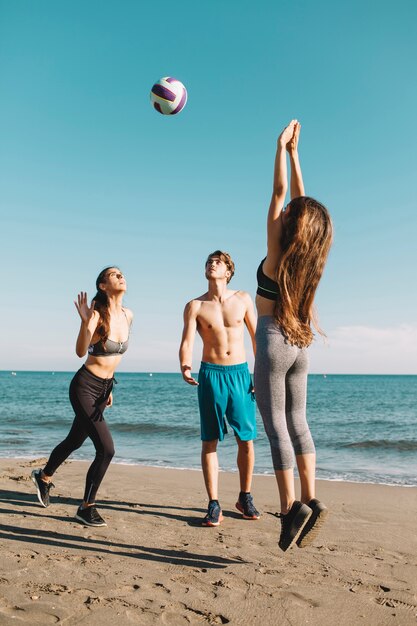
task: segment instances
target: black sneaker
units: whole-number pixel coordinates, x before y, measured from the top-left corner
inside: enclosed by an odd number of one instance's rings
[[[281,532],[278,544],[282,551],[287,551],[297,540],[312,514],[312,511],[310,507],[298,501],[295,500],[290,510],[287,514],[280,514],[277,516],[281,518]]]
[[[31,478],[36,487],[37,491],[38,499],[42,506],[48,507],[50,503],[49,496],[49,491],[55,485],[51,482],[47,482],[41,479],[41,469],[33,470],[31,474]]]
[[[97,510],[95,506],[89,506],[83,509],[80,505],[77,511],[75,518],[79,521],[88,526],[99,527],[108,526],[104,520],[100,515]]]
[[[245,493],[241,492],[235,506],[242,514],[244,519],[251,520],[257,520],[260,518],[260,514],[254,505],[252,495],[249,493]]]
[[[223,521],[223,517],[221,508],[219,502],[216,500],[211,500],[208,507],[208,511],[202,522],[203,526],[213,527],[218,526]]]
[[[312,514],[306,525],[304,527],[296,542],[299,548],[303,548],[309,546],[316,538],[329,512],[325,505],[316,499],[312,499],[308,505],[312,510]]]

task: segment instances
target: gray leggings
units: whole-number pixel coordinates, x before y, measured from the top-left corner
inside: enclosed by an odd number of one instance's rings
[[[295,455],[314,453],[315,448],[306,419],[306,402],[308,363],[308,351],[288,343],[273,316],[260,316],[258,320],[256,334],[256,354],[254,376],[256,398],[270,444],[274,470],[283,470],[293,468]]]

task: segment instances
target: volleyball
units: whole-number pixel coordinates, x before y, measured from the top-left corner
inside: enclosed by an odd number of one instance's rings
[[[187,91],[184,85],[178,80],[172,77],[164,77],[155,83],[152,88],[150,94],[151,103],[155,110],[164,115],[174,115],[180,112],[184,107],[187,101]]]

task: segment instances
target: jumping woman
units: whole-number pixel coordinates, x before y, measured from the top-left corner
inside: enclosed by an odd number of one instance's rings
[[[49,492],[53,485],[51,479],[57,469],[89,437],[94,444],[96,456],[87,473],[83,502],[77,510],[76,519],[89,526],[107,526],[95,507],[96,494],[114,454],[113,440],[103,414],[106,407],[111,406],[113,401],[112,391],[115,380],[114,373],[128,347],[128,342],[133,314],[121,304],[126,290],[126,281],[121,271],[115,267],[108,267],[101,272],[96,281],[97,292],[89,307],[85,291],[80,293],[75,304],[81,319],[81,324],[76,343],[76,354],[81,358],[88,352],[87,360],[71,381],[69,391],[70,401],[75,413],[73,424],[66,438],[53,450],[45,467],[32,472],[32,479],[36,487],[39,501],[46,508],[49,504]]]
[[[296,543],[300,547],[305,547],[313,541],[328,512],[327,508],[315,496],[315,447],[306,419],[306,405],[309,346],[313,340],[312,325],[321,334],[313,308],[314,296],[323,271],[332,241],[332,223],[327,209],[319,202],[305,194],[298,152],[300,124],[293,119],[278,138],[275,162],[273,191],[267,219],[267,257],[260,263],[257,274],[258,284],[256,303],[258,314],[256,337],[257,349],[254,372],[257,401],[270,444],[273,464],[280,496],[281,533],[278,546],[285,551]],[[294,470],[294,453],[301,482],[301,501],[295,500]],[[284,208],[288,185],[286,151],[289,152],[291,171],[290,192],[292,201]]]

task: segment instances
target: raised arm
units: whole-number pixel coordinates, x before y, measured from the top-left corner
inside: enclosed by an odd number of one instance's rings
[[[301,123],[297,122],[295,123],[293,135],[289,142],[287,143],[286,148],[289,154],[290,160],[290,168],[291,172],[290,181],[290,191],[291,199],[305,195],[305,191],[303,181],[301,167],[298,152],[298,144],[301,127]]]
[[[78,296],[77,301],[73,301],[81,318],[81,324],[76,343],[76,355],[82,358],[86,353],[90,344],[99,321],[99,313],[94,308],[94,301],[92,301],[90,306],[88,306],[87,299],[87,292],[81,292]]]
[[[184,310],[184,325],[181,343],[179,353],[181,371],[184,381],[191,385],[198,385],[198,382],[191,376],[193,348],[197,326],[197,322],[198,302],[193,300],[187,304]]]
[[[286,151],[287,144],[293,136],[297,120],[292,120],[287,127],[286,126],[278,138],[274,169],[273,190],[267,220],[267,256],[264,265],[264,270],[267,274],[274,275],[276,267],[279,261],[281,254],[282,215],[286,194],[288,189]]]

